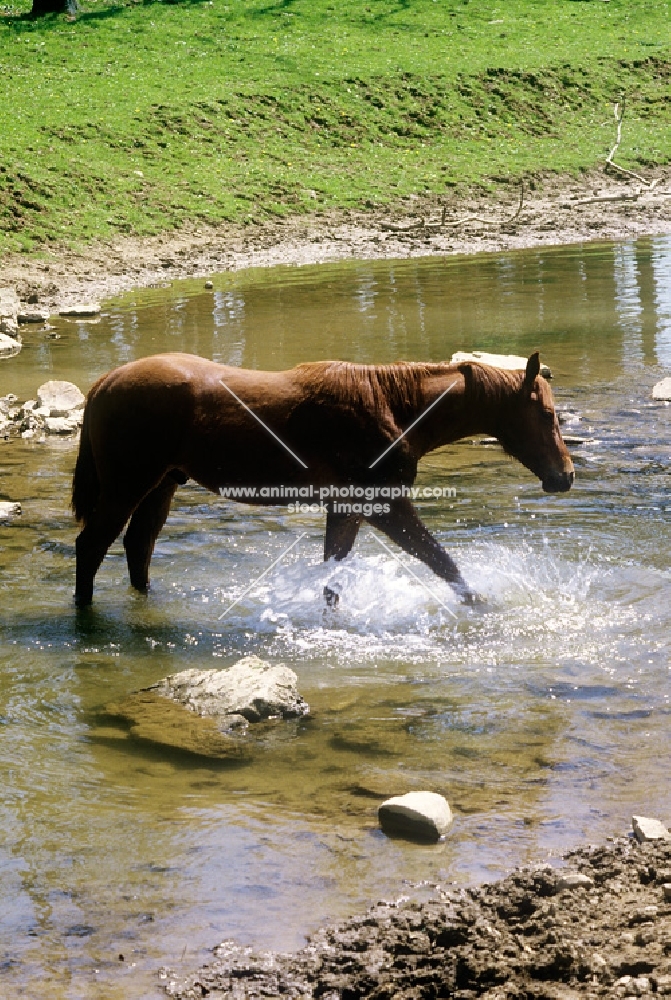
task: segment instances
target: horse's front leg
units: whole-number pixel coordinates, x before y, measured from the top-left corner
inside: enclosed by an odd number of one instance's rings
[[[362,519],[356,515],[338,514],[329,509],[327,516],[324,549],[324,562],[333,557],[337,561],[343,560],[349,553],[355,542]],[[326,602],[329,607],[336,608],[339,602],[339,594],[326,585],[323,591]]]
[[[369,523],[383,532],[405,551],[427,564],[438,576],[447,581],[464,602],[470,604],[475,603],[476,597],[470,590],[453,559],[431,534],[421,520],[409,499],[404,498],[391,502],[389,514],[373,515],[367,518]]]

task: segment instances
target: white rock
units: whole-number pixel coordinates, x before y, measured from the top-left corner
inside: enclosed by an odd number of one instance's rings
[[[452,820],[452,814],[447,800],[440,794],[427,791],[414,791],[404,795],[392,797],[381,804],[378,810],[378,816],[381,828],[387,833],[404,834],[418,839],[436,840],[445,833]]]
[[[44,428],[48,434],[68,434],[76,432],[81,425],[83,417],[82,410],[74,411],[67,416],[60,416],[56,417],[48,416],[44,418]]]
[[[451,364],[460,364],[464,362],[476,362],[508,370],[525,370],[528,359],[521,356],[494,354],[482,351],[475,351],[471,352],[457,352],[452,355],[451,360]],[[550,378],[552,377],[550,368],[542,362],[540,372],[544,378]]]
[[[17,502],[3,501],[0,504],[0,521],[9,520],[21,514],[21,504]]]
[[[85,317],[98,315],[101,311],[100,305],[96,303],[80,303],[62,307],[59,311],[59,315],[67,317]]]
[[[632,816],[632,825],[635,837],[640,842],[655,840],[671,840],[671,834],[661,821],[656,819],[642,816]]]
[[[671,883],[665,883],[662,887],[665,901],[671,902]]]
[[[8,335],[5,333],[0,333],[0,358],[7,358],[17,355],[21,350],[22,346],[21,342]]]
[[[233,715],[242,716],[251,722],[274,717],[295,717],[307,714],[310,708],[297,691],[297,674],[283,664],[273,665],[255,656],[247,656],[225,670],[204,670],[193,668],[168,676],[147,690],[179,703],[200,715],[221,719]]]
[[[19,324],[23,324],[44,323],[48,321],[50,314],[48,310],[31,309],[33,310],[23,310],[17,313],[17,320]]]
[[[671,377],[667,377],[658,383],[653,387],[652,394],[653,399],[660,400],[664,400],[668,401],[671,400]]]
[[[85,398],[77,386],[72,383],[64,381],[52,380],[40,386],[37,391],[37,402],[40,409],[49,410],[49,417],[65,417],[70,415],[72,411],[84,408]]]
[[[558,891],[569,890],[579,888],[591,888],[595,885],[593,879],[584,874],[576,872],[567,872],[559,875],[557,886]]]

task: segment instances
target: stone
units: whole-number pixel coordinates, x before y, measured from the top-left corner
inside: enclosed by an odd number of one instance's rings
[[[96,303],[78,303],[63,307],[59,311],[59,315],[66,317],[84,318],[98,315],[101,311],[100,305]]]
[[[168,676],[146,690],[178,703],[201,716],[222,719],[233,715],[242,716],[250,723],[272,718],[290,718],[306,715],[310,708],[297,691],[297,677],[294,671],[282,664],[274,665],[255,656],[247,656],[225,670],[204,670],[193,668]]]
[[[632,825],[635,837],[641,843],[646,841],[663,840],[671,840],[671,834],[661,821],[656,819],[642,816],[632,816]]]
[[[383,802],[378,809],[378,816],[381,828],[386,833],[407,836],[414,839],[437,841],[445,832],[453,819],[448,801],[440,794],[427,791],[414,791],[403,795],[390,798]]]
[[[17,315],[17,322],[20,324],[41,324],[48,321],[50,314],[48,310],[43,310],[35,309],[20,311]]]
[[[208,290],[212,290],[214,286],[212,281],[211,280],[207,280],[204,284],[204,288]]]
[[[593,879],[586,875],[578,872],[567,872],[559,875],[557,882],[557,887],[558,891],[569,890],[580,888],[591,888],[595,885]]]
[[[309,707],[296,690],[296,673],[282,664],[274,665],[250,655],[224,670],[201,670],[193,668],[168,676],[156,684],[128,696],[120,702],[107,706],[105,713],[122,717],[134,737],[201,756],[224,759],[231,758],[240,759],[251,753],[253,746],[245,737],[251,723],[280,717],[289,718],[307,714]]]
[[[37,402],[40,409],[49,410],[49,417],[69,417],[73,410],[83,409],[86,399],[77,386],[72,383],[64,381],[52,380],[40,386],[37,391]]]
[[[664,899],[668,902],[671,902],[671,883],[665,883],[662,887]]]
[[[654,386],[652,392],[652,398],[658,400],[671,401],[671,377],[667,377]]]
[[[50,416],[44,418],[44,428],[47,434],[61,435],[75,433],[81,425],[83,418],[83,412],[80,410],[73,412],[67,416],[52,417]]]
[[[16,355],[22,350],[22,343],[6,333],[0,333],[0,358],[8,358]]]
[[[0,521],[10,520],[15,517],[21,515],[21,504],[17,502],[5,501],[0,501]]]
[[[460,364],[464,362],[476,362],[508,370],[525,370],[528,359],[521,356],[492,354],[487,352],[477,350],[472,352],[457,352],[452,355],[451,364]],[[552,376],[550,368],[546,364],[541,363],[540,375],[549,380]]]

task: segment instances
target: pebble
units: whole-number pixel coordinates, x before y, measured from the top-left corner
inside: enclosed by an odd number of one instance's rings
[[[641,816],[632,816],[632,825],[635,837],[640,842],[659,840],[671,840],[671,835],[665,825],[660,821],[653,818]]]
[[[665,901],[671,902],[671,883],[665,883],[662,887]]]
[[[208,290],[212,290],[214,286],[212,281],[209,280],[204,283],[204,288]]]
[[[576,872],[568,872],[559,876],[557,884],[558,891],[569,890],[580,888],[592,888],[595,882],[589,876]]]
[[[447,800],[440,794],[427,791],[414,791],[403,795],[390,798],[381,804],[378,810],[378,816],[381,828],[386,833],[391,833],[429,840],[438,840],[445,832],[452,821],[452,814]]]

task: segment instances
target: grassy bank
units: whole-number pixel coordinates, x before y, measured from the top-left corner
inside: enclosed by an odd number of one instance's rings
[[[77,246],[118,233],[151,234],[189,222],[254,221],[288,213],[389,203],[412,192],[444,193],[457,187],[503,183],[541,171],[581,171],[603,162],[616,134],[612,106],[626,93],[627,107],[618,161],[637,170],[671,162],[671,4],[662,0],[505,0],[338,0],[228,0],[110,4],[88,0],[74,23],[59,16],[29,20],[29,2],[15,0],[0,20],[0,250],[36,250],[55,241]]]

